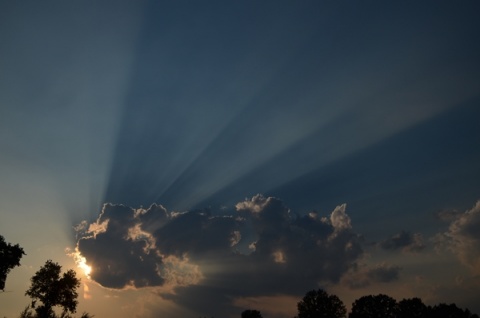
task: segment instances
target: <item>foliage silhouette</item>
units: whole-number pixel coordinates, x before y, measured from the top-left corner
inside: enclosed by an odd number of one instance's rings
[[[383,294],[372,296],[373,295],[364,296],[356,300],[352,305],[351,314],[350,312],[349,318],[396,318],[397,313],[398,309],[396,300],[388,296]]]
[[[480,318],[475,314],[471,314],[468,309],[463,310],[459,308],[454,304],[440,304],[433,307],[425,305],[420,298],[403,299],[403,300],[397,303],[396,300],[386,295],[380,294],[375,296],[370,295],[361,297],[355,301],[352,305],[351,313],[349,314],[349,318],[378,318],[382,317],[389,318]]]
[[[398,304],[398,309],[397,318],[422,318],[427,317],[428,311],[428,307],[424,304],[420,298],[413,298],[409,299],[405,299],[401,300]]]
[[[59,318],[70,318],[70,313],[75,313],[78,302],[77,300],[78,294],[76,290],[80,285],[80,279],[77,278],[75,270],[69,270],[61,276],[61,266],[49,259],[31,279],[31,287],[24,293],[32,299],[31,308],[35,309],[36,315],[31,312],[28,306],[21,314],[21,318],[57,318],[53,308],[57,306],[62,307],[62,312]],[[85,312],[80,318],[89,318],[92,316]],[[43,303],[37,307],[37,300]]]
[[[346,317],[346,309],[342,301],[335,295],[330,295],[321,289],[309,291],[297,305],[298,313],[297,318],[341,318]]]
[[[31,311],[29,306],[28,306],[21,312],[20,317],[21,318],[38,318],[38,316],[36,315]],[[80,318],[93,318],[94,316],[84,312]],[[65,313],[61,313],[63,314],[58,318],[72,318],[69,314]],[[52,316],[55,318],[56,318],[56,316]]]
[[[241,318],[263,318],[260,312],[261,311],[255,310],[246,310],[241,313]]]
[[[6,282],[7,275],[9,274],[10,270],[17,266],[20,266],[20,260],[25,253],[23,249],[18,244],[12,245],[6,242],[3,236],[0,235],[0,290],[4,291]]]
[[[442,303],[429,308],[428,318],[478,318],[478,315],[472,315],[468,309],[463,310],[459,308],[454,304],[448,304]]]

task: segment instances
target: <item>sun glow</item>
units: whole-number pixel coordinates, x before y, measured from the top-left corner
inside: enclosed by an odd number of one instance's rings
[[[82,269],[86,277],[90,278],[90,274],[92,270],[91,266],[90,266],[86,264],[86,259],[84,257],[80,257],[83,259],[76,265],[81,269]]]
[[[81,255],[81,254],[76,247],[75,252],[68,254],[69,255],[74,258],[74,260],[78,268],[81,269],[85,276],[90,279],[90,275],[92,271],[92,267],[91,266],[87,264],[87,261],[85,257]]]

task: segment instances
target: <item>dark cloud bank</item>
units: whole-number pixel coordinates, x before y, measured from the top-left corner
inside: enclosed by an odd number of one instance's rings
[[[413,234],[407,231],[401,231],[400,233],[396,234],[380,243],[380,247],[386,250],[397,250],[401,249],[402,251],[411,252],[419,252],[426,248],[424,243],[422,235],[419,233],[415,233]]]
[[[384,263],[368,266],[362,261],[365,253],[362,244],[362,237],[353,230],[350,217],[346,213],[346,204],[338,206],[327,217],[313,212],[303,216],[294,215],[279,199],[257,195],[250,199],[237,203],[233,213],[214,214],[207,210],[200,210],[184,212],[171,212],[160,205],[154,204],[147,208],[133,208],[122,205],[105,204],[97,220],[90,224],[83,222],[77,227],[78,239],[77,248],[92,268],[91,278],[102,286],[114,289],[153,287],[158,294],[196,312],[211,312],[211,300],[215,300],[216,310],[225,312],[235,298],[269,295],[301,295],[311,287],[340,283],[350,288],[364,288],[373,282],[388,283],[399,279],[400,267]],[[395,251],[420,252],[425,248],[421,235],[402,231],[378,244],[383,249]],[[461,234],[459,228],[467,228],[463,219],[458,219],[451,227],[448,233]],[[474,220],[479,204],[462,217]]]
[[[83,222],[76,228],[79,236],[77,247],[92,268],[91,278],[103,286],[114,289],[149,287],[159,287],[158,292],[165,298],[171,298],[176,302],[199,311],[206,305],[187,296],[201,292],[202,298],[214,297],[219,306],[230,304],[235,297],[283,294],[299,295],[317,284],[338,283],[345,273],[357,271],[363,252],[360,236],[353,231],[350,218],[346,213],[346,204],[338,206],[326,217],[313,212],[304,216],[295,216],[279,199],[258,195],[236,204],[234,213],[223,215],[214,215],[207,210],[183,212],[169,212],[163,206],[154,204],[147,208],[134,209],[123,205],[105,204],[97,220],[90,224]],[[395,279],[398,275],[395,268],[381,267],[360,271],[363,276],[362,285],[368,285],[367,280],[385,281]]]

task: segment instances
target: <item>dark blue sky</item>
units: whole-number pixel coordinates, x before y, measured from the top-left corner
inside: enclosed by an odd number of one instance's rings
[[[212,6],[197,4],[198,8],[181,5],[151,4],[136,44],[132,73],[105,201],[126,203],[135,206],[159,202],[175,210],[220,206],[234,203],[246,196],[263,193],[280,197],[301,214],[313,209],[330,209],[340,202],[358,203],[358,220],[377,210],[394,215],[409,208],[405,195],[414,199],[418,210],[427,209],[431,213],[445,205],[466,207],[476,200],[478,187],[478,139],[480,134],[474,120],[478,102],[478,45],[475,19],[468,19],[470,7],[423,4],[323,4],[311,2],[293,8],[289,3],[235,4],[222,3]],[[383,205],[392,200],[398,202],[386,211]],[[434,197],[438,198],[434,206],[429,206]]]

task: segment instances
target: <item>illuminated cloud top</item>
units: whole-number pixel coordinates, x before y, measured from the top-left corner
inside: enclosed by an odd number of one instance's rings
[[[134,209],[119,205],[106,204],[96,222],[77,227],[79,238],[77,250],[91,268],[91,278],[105,287],[119,289],[130,287],[165,286],[172,288],[191,285],[210,286],[221,283],[221,288],[231,287],[229,294],[240,296],[300,291],[312,281],[338,282],[341,276],[350,269],[363,254],[359,236],[353,232],[344,204],[338,207],[327,217],[319,217],[315,214],[298,217],[291,216],[289,211],[279,199],[257,195],[251,199],[238,203],[236,215],[212,215],[209,211],[167,212],[162,206],[153,205],[146,209]]]

